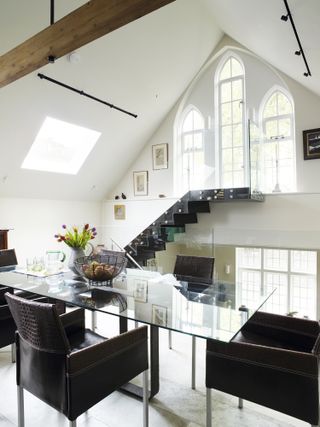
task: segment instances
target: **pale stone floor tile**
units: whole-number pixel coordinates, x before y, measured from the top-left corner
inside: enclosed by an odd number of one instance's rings
[[[197,339],[197,390],[191,390],[190,382],[191,374],[191,337],[183,334],[173,333],[173,350],[168,350],[168,332],[160,329],[160,391],[152,401],[150,405],[150,427],[205,427],[205,394],[204,379],[205,367],[204,363],[205,347],[205,340]],[[306,427],[308,424],[285,415],[245,401],[243,410],[238,410],[236,398],[213,390],[212,395],[213,427]],[[142,427],[142,402],[119,392],[115,392],[89,410],[78,419],[78,427]],[[15,366],[11,361],[11,355],[8,347],[7,351],[0,351],[0,395],[6,397],[0,399],[0,427],[13,427],[17,425],[16,401]],[[68,427],[68,422],[65,417],[30,394],[26,392],[25,397],[26,427]],[[114,316],[107,316],[98,313],[98,332],[106,336],[112,336],[118,333],[118,318]],[[91,318],[88,314],[87,320],[90,326]],[[134,327],[131,321],[129,327]]]

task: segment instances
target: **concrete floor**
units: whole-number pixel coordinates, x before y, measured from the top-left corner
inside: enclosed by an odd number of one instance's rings
[[[168,332],[160,329],[160,392],[152,400],[150,406],[150,427],[196,427],[205,426],[205,402],[204,369],[205,341],[197,339],[197,387],[195,391],[190,389],[191,370],[191,337],[173,332],[173,350],[168,349]],[[309,425],[303,422],[249,402],[245,402],[242,410],[237,409],[237,398],[222,393],[213,391],[212,395],[213,419],[213,427],[304,427]],[[95,427],[142,427],[142,405],[140,401],[119,392],[115,392],[95,406],[78,419],[78,426]],[[9,349],[4,349],[0,354],[0,427],[17,427],[15,371],[15,364],[11,364],[11,357]],[[25,427],[42,427],[69,426],[66,418],[25,391]],[[106,336],[116,335],[118,325],[116,317],[98,314],[98,332]]]

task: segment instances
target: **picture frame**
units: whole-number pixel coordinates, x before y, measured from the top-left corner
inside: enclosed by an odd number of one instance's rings
[[[136,279],[134,283],[134,290],[133,294],[135,301],[147,303],[148,287],[148,280]]]
[[[134,195],[137,196],[144,196],[148,195],[148,171],[136,171],[134,172],[133,173]]]
[[[158,305],[152,305],[152,323],[156,324],[160,326],[167,326],[167,307],[162,306]]]
[[[152,156],[153,170],[167,169],[168,167],[168,144],[166,143],[161,143],[163,144],[152,145]]]
[[[303,132],[303,140],[304,156],[304,160],[319,159],[320,157],[320,128],[315,128],[317,129],[305,130]]]
[[[126,206],[122,204],[120,205],[114,205],[114,219],[117,220],[125,220],[126,218]]]

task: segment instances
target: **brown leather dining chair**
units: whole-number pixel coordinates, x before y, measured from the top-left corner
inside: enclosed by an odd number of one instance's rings
[[[65,415],[69,420],[70,427],[75,427],[77,417],[139,374],[143,372],[143,426],[148,427],[148,359],[147,326],[143,326],[115,337],[108,339],[90,330],[85,328],[84,309],[77,309],[59,316],[55,304],[41,303],[21,298],[7,292],[6,298],[17,326],[16,340],[17,354],[18,422],[19,427],[24,427],[24,410],[23,393],[24,389]]]
[[[212,257],[195,256],[185,255],[177,255],[173,273],[178,280],[196,284],[199,287],[206,287],[212,285],[213,279],[214,258]],[[191,385],[192,389],[196,389],[196,340],[195,336],[192,336],[192,362]],[[169,349],[172,349],[172,334],[169,329]]]
[[[212,423],[211,402],[211,388],[231,394],[240,398],[240,408],[242,408],[242,398],[302,420],[314,426],[319,426],[319,365],[320,343],[320,328],[318,322],[305,319],[301,319],[261,312],[256,312],[237,335],[228,343],[207,339],[206,362],[207,413],[207,427],[211,427]]]
[[[199,284],[210,285],[212,284],[213,271],[214,265],[214,258],[212,257],[195,256],[183,255],[177,255],[173,273],[179,281],[195,282]]]

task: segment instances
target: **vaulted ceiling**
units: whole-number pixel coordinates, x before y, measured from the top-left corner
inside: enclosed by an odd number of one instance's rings
[[[320,15],[319,0],[288,0],[313,74],[310,78],[303,77],[304,67],[301,58],[294,55],[297,46],[290,26],[279,20],[284,11],[283,1],[277,0],[187,0],[178,0],[167,6],[119,29],[79,49],[80,59],[79,63],[72,63],[65,57],[40,69],[42,73],[138,114],[137,119],[122,114],[38,78],[35,72],[1,89],[0,90],[0,197],[24,197],[84,200],[101,200],[118,182],[149,138],[155,131],[225,33],[229,35],[307,87],[320,95],[320,60],[316,21]],[[21,169],[21,165],[46,115],[99,131],[102,135],[78,174],[74,176],[32,171]],[[49,1],[37,0],[2,0],[0,7],[0,56],[17,45],[49,25]],[[56,0],[56,20],[86,2],[78,0]]]

